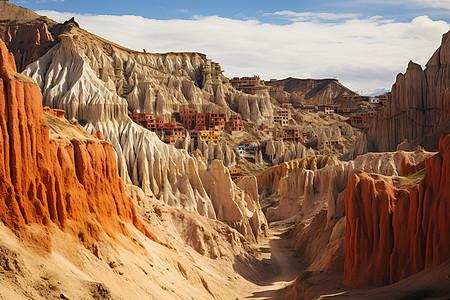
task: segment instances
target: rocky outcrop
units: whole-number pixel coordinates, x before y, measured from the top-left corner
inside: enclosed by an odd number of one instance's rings
[[[311,157],[298,159],[286,162],[270,168],[260,174],[256,177],[258,182],[258,188],[261,194],[265,190],[267,194],[271,194],[275,192],[278,188],[280,180],[295,169],[303,169],[314,170],[322,168],[327,165],[328,161],[336,161],[336,157],[322,156],[313,156]]]
[[[11,51],[14,55],[15,60],[19,71],[23,70],[27,65],[35,61],[49,50],[55,43],[54,39],[46,23],[36,23],[32,24],[12,25],[6,27],[1,33],[0,37]]]
[[[450,171],[450,134],[443,133],[439,146],[439,153],[425,160],[425,176],[418,186],[407,189],[399,189],[395,188],[377,176],[360,172],[352,176],[349,182],[345,202],[347,219],[346,236],[346,251],[344,273],[344,284],[353,287],[360,287],[389,284],[405,278],[420,271],[429,266],[437,266],[450,258],[450,216],[449,196],[450,180],[448,175]]]
[[[293,160],[305,158],[308,154],[306,147],[302,143],[298,142],[295,143],[293,142],[277,141],[269,140],[266,146],[266,154],[268,158],[274,165],[278,165]]]
[[[22,72],[27,65],[35,61],[53,47],[59,40],[58,36],[63,32],[70,29],[71,26],[79,26],[73,19],[61,24],[47,18],[39,15],[25,8],[17,6],[7,1],[1,1],[0,4],[0,31],[0,37],[5,43],[9,50],[13,53],[18,71]]]
[[[216,219],[216,212],[211,199],[204,187],[204,183],[199,175],[198,162],[185,151],[190,149],[189,141],[179,147],[186,150],[178,150],[172,146],[162,143],[156,135],[131,121],[128,117],[128,112],[142,112],[155,113],[171,121],[173,111],[178,111],[179,107],[189,105],[201,111],[232,113],[228,103],[242,97],[248,100],[260,97],[253,95],[245,95],[233,89],[226,78],[221,73],[220,65],[207,59],[205,55],[197,53],[177,53],[155,54],[136,52],[106,41],[79,28],[73,20],[61,25],[64,33],[59,36],[60,42],[23,72],[33,77],[42,90],[44,106],[65,110],[67,119],[72,123],[81,125],[92,134],[100,132],[106,141],[110,142],[115,150],[119,174],[127,184],[140,186],[147,196],[154,196],[162,202],[169,205],[190,210],[212,219]],[[222,144],[204,146],[208,159],[221,158],[230,166],[235,160],[235,154]],[[255,117],[262,118],[261,111],[272,112],[262,108],[257,104],[258,112]],[[242,225],[248,233],[252,231],[251,227]],[[258,238],[251,234],[252,241]]]
[[[207,163],[207,165],[211,164],[213,160],[221,160],[226,167],[231,167],[236,164],[236,160],[235,145],[220,141],[217,143],[209,143],[202,140],[195,141],[191,140],[189,143],[186,139],[187,144],[186,150],[191,153],[197,151],[200,153]],[[178,148],[184,149],[183,145]]]
[[[233,110],[240,113],[243,118],[254,122],[271,124],[273,111],[268,92],[256,95],[245,94],[234,89],[227,78],[223,76],[220,65],[206,58],[206,55],[198,53],[176,53],[156,54],[136,52],[106,41],[78,28],[78,24],[73,19],[61,24],[42,17],[33,20],[21,19],[18,15],[16,20],[9,20],[0,27],[0,36],[13,51],[20,70],[44,55],[52,47],[58,42],[61,34],[76,34],[79,54],[94,72],[97,77],[102,80],[107,88],[128,101],[128,110],[133,113],[139,112],[154,113],[171,121],[173,112],[178,112],[179,108],[189,106],[195,108],[200,112],[218,112],[230,115]],[[29,41],[24,45],[23,40]],[[16,10],[23,9],[16,6]]]
[[[212,202],[218,220],[222,221],[238,231],[250,242],[257,242],[265,234],[268,227],[266,219],[261,210],[258,197],[258,188],[255,176],[246,176],[241,179],[237,185],[231,180],[228,169],[224,167],[223,163],[218,160],[213,160],[211,167],[207,170],[204,165],[200,170],[200,176],[207,192]]]
[[[170,114],[181,105],[188,104],[204,107],[214,95],[196,86],[205,69],[213,69],[220,73],[202,54],[189,53],[157,55],[134,52],[105,42],[77,28],[72,28],[74,33],[67,35],[61,35],[61,42],[36,62],[30,65],[25,72],[35,80],[43,91],[43,104],[54,108],[65,109],[68,120],[82,124],[87,131],[93,133],[101,131],[106,141],[110,141],[116,152],[120,175],[126,182],[138,185],[149,195],[153,194],[164,203],[196,211],[205,216],[215,218],[211,202],[203,187],[198,175],[195,163],[186,151],[180,151],[161,142],[154,133],[148,131],[132,122],[128,117],[128,106],[132,112],[143,111],[154,112],[164,115]],[[146,84],[146,88],[137,90],[155,94],[155,98],[141,94],[136,98],[127,96],[128,103],[124,98],[127,91],[133,91],[139,84]],[[235,153],[222,153],[232,163]],[[221,152],[214,148],[214,157]],[[151,109],[141,110],[148,105]]]
[[[425,168],[425,160],[417,164],[415,164],[411,163],[407,157],[404,157],[401,162],[400,171],[400,176],[407,176],[411,174],[413,174]]]
[[[426,69],[422,70],[420,65],[410,62],[405,74],[398,74],[396,82],[392,87],[391,99],[384,110],[378,114],[369,132],[368,151],[395,151],[398,144],[403,143],[403,147],[407,144],[414,148],[418,143],[430,151],[436,151],[438,144],[440,133],[450,129],[450,36],[448,32],[443,36],[441,45],[426,64]]]
[[[37,14],[28,9],[18,6],[15,5],[6,0],[2,0],[1,2],[0,0],[0,19],[3,20],[12,21],[21,20],[24,22],[35,20],[35,19],[40,17],[41,16]]]
[[[116,94],[115,88],[98,78],[88,63],[84,59],[99,50],[91,45],[85,50],[91,54],[82,54],[78,41],[82,37],[70,36],[61,36],[61,42],[27,69],[26,73],[32,75],[43,91],[43,103],[50,107],[64,109],[67,117],[70,121],[82,124],[87,131],[93,133],[100,131],[106,140],[112,144],[116,153],[120,176],[127,182],[140,186],[147,195],[154,195],[164,203],[179,207],[183,207],[211,218],[215,218],[214,211],[210,200],[204,189],[198,174],[196,161],[185,152],[176,149],[161,142],[156,135],[131,121],[127,115],[127,102]]]
[[[392,153],[371,153],[363,155],[352,161],[346,162],[331,160],[321,168],[314,169],[302,168],[295,169],[287,176],[281,179],[279,185],[280,200],[278,206],[267,210],[266,216],[269,221],[281,220],[301,213],[301,220],[305,220],[313,216],[323,209],[327,208],[327,214],[328,222],[334,219],[339,219],[345,216],[344,201],[348,181],[353,174],[360,170],[378,173],[387,176],[398,176],[401,169],[402,162],[405,158],[415,162],[419,162],[432,154],[418,149],[416,152],[410,152],[400,151]]]
[[[274,98],[281,103],[287,102],[297,106],[304,104],[311,105],[320,105],[332,103],[334,101],[339,99],[344,95],[352,96],[357,94],[341,84],[335,79],[308,79],[286,78],[288,79],[266,81],[265,84],[272,87],[270,94]]]
[[[118,175],[114,152],[110,144],[52,115],[47,115],[48,121],[44,117],[39,88],[29,77],[16,73],[13,55],[9,53],[4,43],[0,41],[0,125],[2,133],[0,137],[0,174],[1,180],[0,219],[5,225],[14,230],[22,230],[29,224],[37,223],[48,226],[53,223],[84,241],[98,237],[105,233],[112,237],[119,233],[127,234],[126,223],[131,223],[149,238],[156,240],[155,236],[146,229],[137,216],[133,202],[125,193],[123,182]]]
[[[270,140],[267,144],[265,153],[268,160],[272,162],[273,165],[281,164],[292,160],[304,158],[309,156],[330,155],[340,156],[349,151],[346,138],[353,138],[354,134],[353,130],[349,124],[337,121],[332,122],[324,121],[322,125],[316,124],[311,124],[300,126],[298,130],[308,132],[309,136],[306,144],[304,146],[304,142],[280,141],[282,140],[276,141]],[[275,135],[283,136],[283,131],[279,131],[274,133]],[[334,144],[332,146],[330,141]],[[347,147],[344,145],[347,143]]]

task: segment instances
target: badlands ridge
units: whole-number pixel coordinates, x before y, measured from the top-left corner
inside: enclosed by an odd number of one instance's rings
[[[294,79],[259,81],[250,94],[238,88],[222,74],[221,66],[199,53],[144,53],[127,49],[83,30],[73,19],[61,24],[5,1],[0,1],[0,128],[0,189],[0,299],[317,299],[323,297],[354,299],[399,299],[446,298],[450,293],[450,63],[450,41],[448,32],[424,69],[411,62],[405,74],[399,74],[388,103],[379,109],[372,122],[365,128],[354,127],[347,116],[314,111],[315,105],[343,105],[360,97],[336,80]],[[158,135],[133,121],[129,116],[139,113],[153,114],[180,124],[180,109],[186,107],[208,114],[240,115],[243,121],[243,132],[236,134],[224,132],[216,143],[187,136],[173,145],[164,143]],[[289,127],[305,133],[302,139],[288,140],[286,126],[277,124],[273,115],[289,106]],[[236,170],[246,174],[236,179],[232,177]],[[239,142],[248,152],[239,154]],[[259,144],[248,146],[246,140]],[[373,107],[363,102],[360,107]]]

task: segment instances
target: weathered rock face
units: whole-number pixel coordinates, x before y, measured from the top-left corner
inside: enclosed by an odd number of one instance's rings
[[[5,20],[13,21],[17,20],[21,20],[24,22],[35,20],[35,19],[40,17],[39,15],[35,13],[30,10],[13,4],[8,1],[0,1],[0,19]]]
[[[208,170],[204,169],[199,171],[206,190],[213,204],[217,219],[223,221],[246,237],[248,241],[253,242],[259,241],[262,235],[266,234],[267,222],[265,217],[261,210],[258,197],[258,188],[255,176],[246,176],[241,179],[237,185],[232,181],[228,169],[224,167],[223,163],[218,160],[214,160],[211,166]]]
[[[425,168],[425,160],[417,164],[413,164],[407,157],[404,157],[401,162],[400,171],[400,176],[407,176],[411,174],[413,174]]]
[[[29,77],[16,73],[14,59],[9,53],[4,43],[0,40],[0,125],[1,129],[0,144],[0,173],[1,181],[0,218],[3,223],[14,230],[21,230],[31,223],[46,225],[54,223],[64,230],[79,236],[82,240],[99,237],[103,233],[113,236],[118,233],[126,233],[125,223],[131,223],[151,239],[157,240],[144,226],[138,218],[132,200],[125,194],[124,185],[118,175],[113,148],[109,143],[90,135],[83,130],[70,125],[56,117],[48,115],[49,123],[44,117],[39,88]],[[68,127],[58,133],[54,128]],[[69,135],[59,134],[63,131],[71,132]]]
[[[344,284],[354,287],[360,287],[389,284],[405,278],[420,271],[429,266],[436,266],[450,258],[450,204],[449,198],[450,180],[448,175],[450,171],[450,134],[446,133],[442,135],[439,147],[439,153],[425,160],[425,176],[418,186],[414,186],[410,189],[397,189],[373,175],[360,172],[352,176],[349,182],[345,202],[347,219],[346,236],[346,253],[344,271]]]
[[[80,29],[72,20],[61,27],[68,32],[59,36],[60,42],[26,69],[24,73],[31,75],[43,92],[43,101],[44,105],[65,110],[67,118],[73,123],[79,123],[90,133],[100,132],[106,141],[110,142],[115,150],[119,174],[125,181],[140,186],[146,195],[154,196],[162,202],[180,208],[185,208],[212,219],[216,219],[216,211],[199,175],[198,162],[185,151],[162,143],[155,134],[132,122],[128,116],[128,112],[152,112],[167,118],[182,105],[191,104],[200,111],[222,112],[231,113],[223,95],[228,94],[226,101],[232,101],[242,93],[235,91],[221,73],[219,65],[206,59],[206,55],[195,53],[173,53],[161,54],[139,53],[105,41]],[[243,219],[244,225],[237,229],[253,241],[259,238],[260,232],[256,229],[259,219],[251,216],[244,210]],[[220,145],[206,145],[208,158],[221,158],[228,164],[232,164],[235,160],[234,152]],[[188,151],[190,145],[186,143],[180,147]],[[248,95],[246,99],[260,96]],[[251,212],[256,212],[256,206]],[[260,210],[257,215],[263,215]],[[262,117],[260,113],[255,117]]]
[[[43,91],[43,104],[51,107],[65,109],[67,118],[72,121],[81,123],[87,131],[93,133],[101,131],[106,141],[110,141],[116,152],[119,173],[126,182],[140,186],[147,195],[154,195],[164,203],[179,207],[183,207],[208,217],[215,218],[215,214],[210,200],[204,189],[198,174],[196,161],[185,152],[176,149],[161,142],[156,135],[131,121],[127,115],[127,102],[117,95],[114,88],[98,78],[88,63],[84,59],[90,54],[80,54],[81,48],[75,36],[61,36],[61,42],[27,69],[26,73],[32,75]],[[86,51],[99,51],[95,47]]]
[[[6,27],[4,32],[1,33],[0,37],[11,51],[14,55],[15,60],[19,71],[23,70],[27,65],[35,61],[49,50],[55,43],[52,35],[49,31],[46,23],[38,23],[34,24],[12,25]]]
[[[450,129],[450,36],[449,33],[443,35],[441,46],[435,52],[426,65],[426,69],[422,70],[420,65],[410,62],[405,74],[399,74],[392,88],[391,100],[376,118],[369,132],[368,151],[395,151],[397,146],[406,140],[406,144],[413,146],[420,144],[430,151],[436,151],[439,139],[440,133]]]
[[[208,166],[211,162],[216,159],[221,160],[226,167],[232,167],[236,162],[236,155],[234,145],[231,146],[223,141],[219,141],[218,143],[208,143],[202,140],[196,141],[191,140],[190,142],[186,141],[187,145],[182,145],[176,148],[186,149],[189,153],[193,152],[198,151],[206,161]]]
[[[281,179],[279,185],[280,202],[277,207],[269,208],[266,214],[267,219],[271,221],[284,219],[295,215],[301,212],[303,221],[316,214],[323,209],[327,207],[327,217],[329,222],[333,219],[338,219],[345,216],[344,201],[348,181],[353,174],[360,170],[377,173],[388,176],[398,176],[401,169],[402,162],[405,158],[414,162],[419,162],[432,154],[421,150],[414,152],[410,152],[400,151],[392,153],[371,153],[359,156],[357,159],[347,162],[342,162],[335,160],[330,160],[320,168],[298,168],[294,170],[287,176]]]
[[[5,43],[7,47],[14,56],[17,70],[20,72],[29,64],[35,61],[53,47],[59,40],[58,36],[64,31],[69,29],[72,26],[79,26],[72,19],[62,24],[58,23],[45,17],[43,17],[25,8],[17,6],[7,1],[0,1],[0,18],[3,22],[0,23],[0,37]]]
[[[69,120],[83,124],[86,130],[92,133],[101,131],[106,141],[110,141],[116,152],[120,175],[126,182],[138,185],[149,195],[153,194],[164,203],[196,211],[205,216],[215,218],[210,199],[204,190],[193,160],[186,152],[164,144],[152,133],[133,123],[128,117],[128,103],[131,111],[142,111],[140,105],[150,108],[145,111],[171,115],[172,111],[181,105],[190,103],[204,108],[213,95],[195,85],[196,80],[207,69],[214,69],[204,56],[194,53],[190,54],[182,53],[178,54],[156,55],[133,52],[104,42],[96,37],[86,39],[87,33],[76,28],[71,29],[78,34],[60,35],[62,41],[45,55],[26,69],[25,73],[32,76],[41,88],[44,96],[43,102],[50,107],[64,109]],[[139,93],[135,98],[127,95],[128,102],[118,95],[124,96],[127,90],[132,94],[136,86],[146,84],[145,88],[139,90],[149,94],[154,93],[156,98],[146,97]],[[234,160],[234,153],[223,153],[225,159]],[[188,74],[178,74],[183,71]],[[219,155],[220,151],[213,151]],[[215,154],[209,156],[217,158]]]
[[[268,92],[252,95],[245,94],[234,89],[227,78],[223,76],[220,65],[207,59],[206,55],[198,53],[177,53],[155,54],[132,51],[105,41],[82,30],[78,30],[78,25],[73,19],[60,24],[9,3],[6,8],[10,13],[4,16],[0,16],[6,22],[0,25],[0,36],[7,44],[15,56],[19,71],[45,54],[52,47],[59,42],[59,35],[73,33],[87,38],[87,43],[79,39],[78,53],[94,72],[97,77],[102,80],[108,89],[127,100],[129,111],[155,113],[170,120],[173,112],[177,112],[181,106],[188,106],[194,107],[201,112],[217,112],[231,114],[233,110],[240,113],[244,119],[251,120],[258,124],[263,123],[271,124],[273,111]]]
[[[266,153],[271,161],[273,165],[278,165],[293,160],[305,158],[308,154],[306,147],[300,142],[295,143],[291,142],[277,141],[270,140],[267,144],[266,149]]]
[[[343,95],[347,95],[352,96],[357,94],[341,84],[335,79],[308,79],[286,78],[288,79],[266,81],[265,84],[278,89],[273,89],[271,92],[271,96],[281,103],[286,102],[292,103],[294,105],[308,104],[309,105],[317,105],[328,104],[332,102]]]
[[[330,161],[334,161],[338,160],[334,157],[328,156],[313,156],[311,157],[298,159],[282,163],[267,170],[257,176],[258,183],[258,187],[261,193],[264,189],[269,194],[274,193],[278,188],[279,183],[281,179],[287,175],[295,169],[303,169],[314,170],[319,169],[325,167]]]

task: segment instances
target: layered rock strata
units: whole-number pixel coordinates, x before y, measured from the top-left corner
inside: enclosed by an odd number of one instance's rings
[[[360,172],[352,176],[349,182],[345,202],[347,220],[346,235],[346,251],[344,273],[344,284],[353,287],[360,287],[389,284],[405,278],[430,266],[437,266],[450,258],[450,201],[449,197],[450,180],[448,175],[450,171],[450,134],[443,133],[439,145],[439,153],[425,160],[425,176],[418,186],[407,189],[397,189],[377,176]]]
[[[133,202],[125,193],[124,186],[118,174],[114,151],[111,145],[103,140],[90,135],[83,130],[70,125],[55,116],[48,115],[49,121],[44,117],[39,88],[30,78],[16,72],[13,56],[8,51],[4,43],[0,40],[0,110],[2,111],[0,119],[1,134],[0,139],[0,173],[1,181],[0,218],[3,223],[14,230],[22,230],[29,224],[35,223],[45,225],[55,224],[64,230],[74,234],[84,241],[92,237],[97,238],[103,233],[113,236],[119,233],[127,234],[125,223],[131,223],[149,238],[156,240],[155,236],[146,229],[137,216]],[[67,127],[59,133],[53,129]],[[60,112],[53,113],[60,116]],[[62,131],[71,133],[66,135]]]

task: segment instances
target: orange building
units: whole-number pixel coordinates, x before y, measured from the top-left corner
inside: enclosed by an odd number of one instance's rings
[[[302,133],[298,129],[288,128],[289,129],[284,129],[282,139],[284,141],[297,142],[301,142],[303,143]]]
[[[130,116],[130,118],[136,123],[147,129],[152,131],[156,131],[157,126],[156,128],[155,116],[154,114],[142,113],[137,113]]]
[[[195,129],[194,128],[196,124],[195,118],[197,113],[198,112],[194,109],[191,109],[181,108],[179,111],[181,118],[182,123],[185,128],[189,130]]]
[[[176,138],[172,136],[167,136],[169,137],[164,137],[164,138],[163,142],[167,144],[174,145],[176,141]]]
[[[242,178],[244,175],[243,173],[235,169],[230,169],[229,171],[231,179],[234,181],[234,180]]]
[[[185,128],[178,126],[174,123],[164,123],[163,126],[163,131],[165,135],[164,140],[164,142],[166,142],[166,138],[172,138],[176,140],[183,139],[186,137],[186,132]],[[172,143],[172,139],[168,139],[169,143]]]
[[[210,130],[219,131],[223,131],[225,130],[226,120],[225,114],[215,113],[211,113],[210,116],[209,128]]]
[[[387,105],[387,104],[390,100],[391,94],[389,93],[384,95],[380,95],[378,96],[379,100],[379,104],[380,103],[383,105]]]
[[[209,113],[196,113],[195,116],[195,130],[206,130],[209,125],[210,122],[210,118],[211,114]]]
[[[155,119],[156,128],[158,129],[162,129],[163,127],[164,122],[164,118],[160,117]]]
[[[240,115],[232,115],[229,120],[227,124],[227,130],[230,132],[241,132],[243,129],[243,124],[242,119]]]
[[[281,126],[285,126],[289,124],[288,123],[290,117],[290,113],[288,109],[284,108],[276,108],[274,114],[274,122],[280,124]]]
[[[355,114],[350,116],[350,122],[353,127],[361,128],[365,128],[368,127],[371,122],[371,121],[375,116],[375,112],[371,112],[361,111]]]

